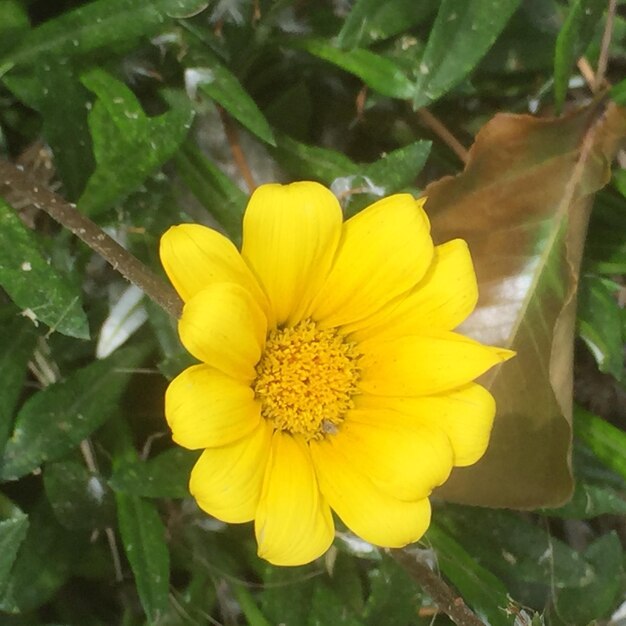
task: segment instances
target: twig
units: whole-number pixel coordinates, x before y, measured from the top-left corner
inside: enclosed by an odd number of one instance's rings
[[[240,144],[237,128],[228,114],[222,107],[218,107],[219,112],[222,123],[231,151],[234,160],[251,194],[257,186]]]
[[[601,47],[595,78],[594,89],[593,88],[594,93],[600,89],[605,79],[606,72],[608,61],[610,43],[612,35],[614,18],[616,10],[616,4],[617,0],[609,0],[609,4],[606,22],[602,38]]]
[[[459,158],[465,164],[468,159],[468,151],[447,128],[444,124],[429,111],[425,108],[420,108],[416,112],[422,123],[437,135]]]
[[[589,88],[593,91],[595,87],[596,78],[592,67],[586,57],[581,57],[577,62],[577,66],[580,72],[583,77]]]
[[[405,550],[390,550],[392,556],[422,588],[431,598],[440,610],[444,613],[458,626],[485,626],[484,622],[479,619],[474,612],[469,609],[462,598],[439,576],[423,563]]]
[[[162,280],[134,256],[121,246],[92,221],[77,210],[76,205],[69,203],[57,194],[42,186],[28,175],[21,167],[0,159],[0,191],[4,187],[8,187],[14,195],[27,200],[35,207],[44,211],[56,221],[75,235],[106,260],[113,268],[138,287],[156,303],[175,318],[179,318],[182,312],[182,302],[173,288]]]

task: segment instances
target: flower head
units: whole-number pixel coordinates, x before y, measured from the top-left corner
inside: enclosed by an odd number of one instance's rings
[[[263,185],[253,193],[244,216],[242,253],[224,236],[204,226],[186,224],[171,228],[161,239],[161,258],[166,272],[186,304],[178,326],[182,343],[201,363],[185,370],[170,384],[166,396],[166,416],[176,442],[185,447],[204,450],[191,474],[190,491],[202,509],[224,522],[254,522],[260,556],[277,565],[295,565],[309,562],[328,550],[335,534],[331,509],[357,536],[382,547],[399,547],[420,539],[430,522],[429,493],[448,478],[452,467],[474,464],[486,450],[495,410],[493,396],[472,380],[512,355],[511,351],[482,345],[451,331],[473,311],[477,297],[476,279],[467,246],[459,239],[434,247],[422,201],[404,193],[382,199],[342,224],[342,213],[335,195],[317,183],[301,182],[285,185]]]

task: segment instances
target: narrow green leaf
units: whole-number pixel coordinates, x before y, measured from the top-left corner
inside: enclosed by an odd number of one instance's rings
[[[162,30],[169,15],[190,14],[200,9],[207,4],[205,0],[96,0],[42,24],[27,34],[16,48],[0,59],[0,66],[7,64],[13,65],[37,62],[51,55],[68,57],[79,56],[106,48],[112,52],[142,37],[149,37]]]
[[[106,421],[116,409],[117,403],[131,375],[131,369],[139,364],[144,352],[131,348],[118,351],[108,358],[76,371],[64,381],[52,385],[30,397],[18,414],[13,433],[5,448],[0,477],[4,480],[14,480],[36,469],[45,461],[56,460],[69,452]]]
[[[408,99],[414,96],[414,86],[405,73],[393,60],[360,48],[355,48],[349,51],[344,51],[334,46],[324,39],[299,39],[289,41],[288,44],[296,48],[305,50],[311,54],[331,63],[360,78],[367,85],[382,95],[393,98]]]
[[[202,204],[224,229],[228,236],[237,243],[241,241],[241,231],[242,219],[247,200],[246,194],[234,183],[193,144],[187,142],[175,157],[176,166],[179,173],[187,185]]]
[[[119,527],[125,552],[132,569],[141,603],[150,623],[157,623],[160,617],[167,610],[169,603],[169,554],[165,539],[165,529],[155,505],[138,497],[117,493],[116,497],[118,510]]]
[[[109,481],[112,488],[118,492],[136,496],[159,498],[184,498],[189,497],[188,485],[190,472],[198,457],[198,453],[178,448],[171,448],[146,462],[136,461],[128,461],[118,463]]]
[[[358,619],[349,608],[344,605],[334,589],[323,581],[319,581],[315,584],[307,626],[327,626],[331,624],[334,626],[363,626],[364,622]],[[389,618],[386,622],[387,626],[391,626],[391,621]]]
[[[388,38],[407,30],[419,24],[435,11],[439,3],[438,0],[423,0],[417,4],[414,0],[388,0],[384,2],[377,0],[356,0],[337,38],[338,45],[343,48],[366,47],[374,42]]]
[[[510,584],[514,581],[518,588],[532,584],[551,585],[553,589],[575,588],[587,577],[594,575],[593,567],[582,558],[580,554],[561,541],[550,535],[545,529],[533,524],[516,513],[507,511],[454,506],[447,506],[438,512],[437,524],[459,541],[468,552],[496,575],[505,579]]]
[[[603,515],[626,515],[626,502],[621,493],[611,487],[589,484],[578,480],[572,500],[562,507],[555,509],[543,509],[542,514],[549,517],[556,517],[564,519],[589,519]]]
[[[626,480],[626,433],[603,419],[580,407],[575,406],[574,415],[574,431],[577,437],[587,444],[599,460]]]
[[[70,63],[48,58],[42,62],[27,66],[5,77],[4,82],[18,99],[41,114],[43,137],[52,150],[54,158],[54,166],[64,184],[63,192],[66,198],[72,201],[77,200],[84,188],[88,178],[94,168],[94,161],[87,123],[88,103],[91,95],[80,82],[75,69]]]
[[[0,371],[2,375],[0,379],[0,456],[13,425],[14,411],[23,389],[23,385],[27,372],[27,364],[31,357],[33,352],[37,335],[30,321],[22,317],[18,317],[13,306],[8,306],[3,308],[0,314]]]
[[[470,605],[479,616],[493,626],[510,626],[511,622],[506,615],[506,610],[511,602],[505,586],[493,573],[482,566],[454,539],[438,525],[432,524],[429,529],[427,535],[428,540],[436,550],[438,566],[445,576],[452,582],[466,602]]]
[[[11,613],[25,613],[40,607],[51,599],[68,578],[77,543],[74,535],[60,527],[44,500],[40,500],[30,513],[26,535],[21,544],[6,584],[0,596],[0,611]]]
[[[308,577],[312,572],[312,566],[304,566],[297,569],[291,568],[287,569],[266,565],[263,571],[263,579],[264,586],[260,596],[260,603],[262,612],[272,624],[282,624],[286,626],[301,626],[307,623],[312,597],[313,588]]]
[[[570,77],[574,63],[585,51],[593,35],[598,22],[606,7],[606,2],[602,0],[574,0],[569,9],[567,17],[557,37],[554,61],[554,86],[555,102],[557,113],[561,110],[566,96]]]
[[[417,176],[422,170],[430,151],[432,143],[428,141],[418,141],[398,149],[385,155],[373,163],[365,165],[362,170],[363,175],[368,177],[377,185],[385,187],[385,194],[395,193],[405,187],[414,183]]]
[[[306,145],[285,135],[278,135],[278,147],[271,151],[273,155],[279,163],[283,167],[295,178],[318,180],[329,186],[336,178],[358,173],[359,166],[341,153],[329,149]]]
[[[403,626],[414,622],[416,609],[421,604],[422,593],[399,564],[385,554],[379,566],[369,570],[370,595],[367,599],[363,613],[363,617],[367,626],[378,626],[384,624],[388,626]]]
[[[110,208],[141,185],[145,179],[161,167],[180,147],[190,127],[193,117],[193,110],[186,98],[178,98],[175,107],[161,116],[147,118],[136,97],[128,87],[101,69],[94,69],[83,76],[82,80],[86,87],[99,96],[89,116],[89,124],[91,131],[97,167],[78,203],[80,209],[91,215]]]
[[[622,311],[618,304],[616,290],[621,288],[613,282],[615,289],[611,291],[610,282],[594,277],[588,276],[582,281],[579,293],[578,308],[578,326],[579,334],[595,358],[600,371],[611,374],[618,380],[622,380],[624,373],[622,324]]]
[[[30,27],[28,15],[24,6],[19,0],[0,0],[0,55],[4,54],[24,36],[24,34]]]
[[[522,0],[442,0],[419,69],[419,75],[415,89],[414,108],[427,106],[449,91],[471,72],[495,41]]]
[[[48,500],[57,519],[65,527],[71,529],[86,529],[90,530],[112,526],[115,517],[113,497],[111,492],[102,476],[88,471],[83,464],[73,461],[46,463],[43,474],[45,490]]]
[[[0,197],[0,283],[15,303],[35,322],[42,321],[52,329],[67,335],[84,339],[89,338],[89,332],[87,319],[81,307],[81,295],[67,280],[52,268],[42,254],[34,236],[25,226],[10,206]]]
[[[29,523],[28,516],[15,507],[10,517],[0,521],[0,598],[4,596],[9,579],[11,569],[15,561],[17,554],[19,548],[26,535]]]
[[[205,50],[203,58],[207,65],[200,67],[188,68],[185,73],[185,77],[188,84],[198,89],[220,105],[245,127],[263,141],[274,146],[275,140],[268,122],[253,100],[234,74],[214,56],[208,56]]]
[[[611,191],[605,191],[598,194],[591,217],[585,252],[586,265],[590,271],[603,274],[626,274],[626,225],[626,212],[623,200],[615,193]],[[618,189],[620,182],[616,175],[614,182]],[[624,193],[626,197],[626,185]]]
[[[577,588],[563,590],[556,595],[554,600],[556,613],[561,620],[568,624],[594,624],[598,618],[609,617],[622,588],[624,554],[621,543],[616,533],[612,531],[596,540],[585,550],[584,558],[594,567],[594,575],[581,580]]]

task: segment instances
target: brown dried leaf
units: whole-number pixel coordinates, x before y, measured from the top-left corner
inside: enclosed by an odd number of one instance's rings
[[[560,505],[570,497],[573,483],[571,472],[572,367],[578,274],[593,195],[610,180],[610,162],[626,133],[626,111],[613,105],[596,104],[566,117],[548,120],[509,114],[497,115],[479,132],[463,174],[435,182],[425,190],[436,243],[460,236],[468,242],[476,267],[480,293],[477,309],[460,330],[484,342],[516,349],[517,357],[489,373],[482,381],[496,397],[498,410],[489,450],[477,465],[454,470],[451,479],[436,493],[450,501],[494,507],[529,508]]]

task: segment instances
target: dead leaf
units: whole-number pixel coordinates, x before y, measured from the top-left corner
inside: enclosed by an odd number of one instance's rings
[[[473,467],[456,469],[437,495],[453,502],[494,507],[529,508],[560,505],[569,499],[573,485],[571,470],[572,366],[578,274],[593,195],[610,180],[610,163],[626,133],[626,110],[597,103],[564,118],[549,119],[506,114],[497,115],[479,132],[463,173],[433,183],[425,190],[436,243],[460,236],[468,242],[476,266],[480,295],[477,309],[459,330],[486,343],[509,347],[517,351],[517,357],[491,372],[482,381],[496,397],[498,410],[490,446],[483,459]]]

